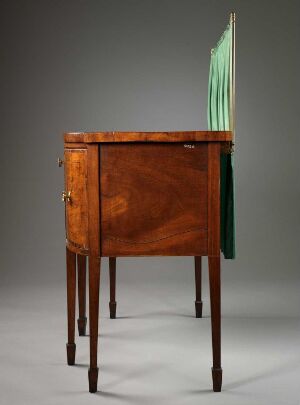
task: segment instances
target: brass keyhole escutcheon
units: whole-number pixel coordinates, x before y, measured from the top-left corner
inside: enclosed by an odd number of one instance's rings
[[[60,158],[57,159],[58,164],[59,168],[60,166],[61,168],[64,163],[64,161]]]
[[[62,193],[62,197],[61,197],[63,202],[71,202],[71,191],[63,191]]]

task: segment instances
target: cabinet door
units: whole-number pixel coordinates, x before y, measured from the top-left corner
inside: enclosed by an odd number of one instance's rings
[[[66,233],[67,243],[72,246],[84,250],[88,250],[88,226],[87,203],[87,152],[86,148],[65,148],[64,154],[65,164],[65,191],[67,195],[69,193],[70,198],[65,200],[66,214]]]

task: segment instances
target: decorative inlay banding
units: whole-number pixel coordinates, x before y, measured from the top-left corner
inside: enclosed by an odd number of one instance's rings
[[[105,239],[117,241],[122,243],[131,244],[145,244],[154,243],[163,240],[167,239],[180,235],[192,232],[201,231],[207,231],[207,228],[194,228],[189,230],[172,234],[159,238],[151,240],[142,241],[126,240],[111,236],[109,235],[104,237],[107,238]]]

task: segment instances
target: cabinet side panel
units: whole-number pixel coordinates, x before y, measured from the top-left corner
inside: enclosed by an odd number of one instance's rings
[[[179,144],[107,144],[101,146],[100,164],[101,184],[101,247],[103,256],[168,255],[207,255],[207,224],[207,170],[208,166],[207,153],[207,143]]]

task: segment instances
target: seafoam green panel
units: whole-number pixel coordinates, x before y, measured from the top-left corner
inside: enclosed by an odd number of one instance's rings
[[[232,25],[230,22],[216,47],[212,50],[211,57],[209,78],[208,91],[208,126],[209,130],[230,130],[230,118],[231,108],[230,91],[232,84],[231,66],[232,54]],[[221,171],[221,249],[226,259],[231,259],[235,258],[235,226],[234,197],[233,154],[222,154],[220,159]]]

